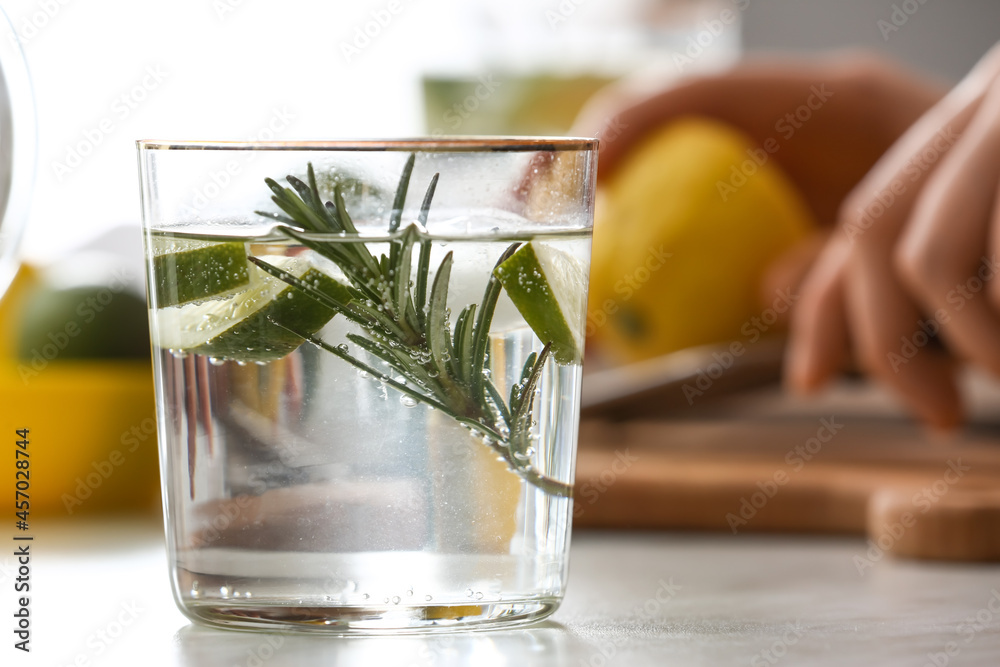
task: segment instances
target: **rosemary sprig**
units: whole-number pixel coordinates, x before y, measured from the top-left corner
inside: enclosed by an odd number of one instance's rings
[[[430,264],[431,242],[425,228],[439,175],[433,175],[422,202],[418,219],[399,232],[415,159],[411,153],[403,169],[389,216],[389,254],[375,257],[363,242],[341,243],[320,241],[308,235],[312,232],[357,234],[339,187],[334,188],[333,201],[322,202],[312,165],[308,165],[307,182],[288,175],[289,188],[266,178],[274,202],[283,213],[256,212],[279,222],[278,231],[336,264],[347,278],[350,300],[339,300],[258,258],[250,257],[257,266],[357,324],[364,334],[348,334],[347,339],[358,348],[384,363],[403,379],[394,378],[353,355],[346,344],[332,345],[315,336],[291,329],[280,322],[276,323],[412,399],[433,407],[482,437],[484,444],[500,455],[514,473],[543,491],[556,496],[571,496],[571,486],[541,474],[531,463],[532,416],[535,390],[550,353],[549,343],[526,359],[519,382],[512,387],[506,400],[489,376],[489,331],[502,285],[492,272],[481,302],[463,307],[451,331],[448,296],[453,254],[445,255],[431,279]],[[500,257],[497,266],[511,256],[521,243],[512,243]]]

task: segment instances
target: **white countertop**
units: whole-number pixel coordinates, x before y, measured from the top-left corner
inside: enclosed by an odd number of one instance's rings
[[[608,665],[821,665],[992,666],[1000,664],[1000,566],[929,564],[882,558],[859,574],[855,557],[866,558],[867,543],[859,539],[647,533],[579,533],[574,537],[568,594],[563,605],[549,621],[525,629],[444,635],[371,638],[342,638],[224,632],[192,626],[173,604],[169,590],[165,553],[157,522],[79,522],[36,526],[32,548],[32,653],[14,651],[11,630],[5,629],[0,664],[43,666],[189,665],[259,667],[330,665],[562,665],[601,667]],[[11,554],[0,558],[0,587],[6,628],[12,627],[16,565]]]

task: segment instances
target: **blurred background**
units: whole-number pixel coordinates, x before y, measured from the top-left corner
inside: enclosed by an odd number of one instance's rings
[[[884,37],[876,22],[890,19],[894,0],[746,0],[503,0],[400,0],[400,11],[365,44],[356,33],[389,3],[379,0],[337,3],[290,0],[280,3],[251,0],[185,0],[153,4],[106,0],[78,3],[67,0],[9,0],[3,4],[22,41],[37,95],[39,134],[38,182],[24,252],[29,260],[47,261],[99,235],[111,225],[136,223],[138,212],[134,143],[137,138],[198,139],[247,139],[277,127],[276,139],[414,135],[439,128],[445,132],[468,131],[442,118],[426,117],[421,82],[423,76],[469,78],[490,74],[502,85],[496,89],[497,105],[519,92],[507,77],[533,75],[592,77],[597,80],[651,68],[661,80],[730,62],[741,53],[781,50],[808,51],[861,47],[889,54],[942,77],[956,81],[995,40],[1000,6],[988,0],[958,0],[923,3],[904,28]],[[687,64],[676,65],[672,56],[686,52],[687,40],[728,7],[739,17]],[[90,131],[95,148],[75,166],[67,162]],[[111,131],[99,129],[104,119],[111,120]]]
[[[39,477],[40,509],[61,516],[96,510],[155,508],[158,490],[139,222],[139,195],[134,142],[138,139],[280,140],[488,133],[559,134],[567,132],[581,106],[599,89],[615,80],[638,91],[662,88],[681,77],[721,69],[748,55],[777,52],[807,53],[860,48],[885,54],[946,81],[956,81],[998,39],[1000,4],[986,0],[927,2],[892,0],[522,0],[368,0],[342,4],[299,0],[178,0],[168,3],[140,3],[123,0],[8,0],[2,3],[20,40],[34,82],[38,131],[37,176],[22,256],[26,265],[0,308],[3,324],[0,342],[9,360],[0,387],[11,413],[55,443]],[[67,333],[70,324],[79,325],[87,336]]]

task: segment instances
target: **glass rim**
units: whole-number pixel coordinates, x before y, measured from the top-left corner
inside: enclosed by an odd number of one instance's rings
[[[361,139],[282,141],[206,141],[136,140],[137,149],[141,151],[164,150],[228,150],[361,152],[548,152],[595,151],[600,141],[596,138],[582,137],[511,136],[437,136],[394,139]]]

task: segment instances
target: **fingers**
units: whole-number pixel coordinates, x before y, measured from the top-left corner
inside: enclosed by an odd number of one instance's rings
[[[872,246],[853,249],[845,281],[845,292],[849,308],[849,325],[856,355],[864,370],[896,391],[923,421],[938,428],[950,428],[960,423],[962,416],[961,403],[954,376],[953,363],[947,354],[931,344],[935,321],[931,318],[924,318],[895,276],[893,265],[886,260],[886,254]]]
[[[949,145],[941,145],[942,137],[956,137],[963,132],[982,103],[989,70],[981,65],[961,84],[919,120],[888,151],[846,201],[841,218],[842,229],[851,246],[845,269],[845,290],[847,319],[855,354],[867,372],[896,390],[921,418],[934,426],[947,427],[957,424],[962,415],[951,358],[932,344],[932,334],[943,327],[945,317],[925,317],[917,305],[924,304],[923,296],[908,293],[912,276],[900,277],[893,259],[897,254],[897,244],[912,216],[934,215],[933,211],[916,210],[916,203],[924,204],[924,196],[942,198],[942,192],[934,187],[923,195],[925,183],[933,179],[954,177],[954,166],[941,171],[942,164],[952,162],[944,157],[958,138],[951,138]],[[975,230],[950,233],[959,247],[974,247]],[[934,240],[944,255],[955,251],[945,239]],[[969,222],[953,220],[953,228]],[[979,247],[983,247],[981,227]],[[922,223],[925,230],[931,223]]]
[[[785,381],[793,391],[804,393],[815,390],[840,371],[848,358],[848,330],[845,318],[844,273],[849,254],[849,247],[845,239],[837,237],[827,244],[813,268],[802,284],[798,301],[792,315],[791,335],[785,361]]]
[[[828,230],[821,230],[795,245],[782,255],[769,266],[762,277],[759,298],[762,308],[772,302],[775,294],[782,290],[790,290],[792,294],[799,294],[804,280],[820,255],[829,237]],[[782,326],[787,325],[791,315],[791,309],[778,316],[778,321]]]
[[[998,238],[994,231],[992,242],[994,255],[987,254],[990,244],[990,227],[996,213],[998,185],[1000,181],[1000,85],[996,81],[962,135],[942,159],[938,167],[926,180],[898,249],[896,259],[899,272],[909,290],[941,324],[943,338],[960,356],[1000,375],[1000,314],[984,289],[988,286],[994,294],[1000,293],[1000,286],[992,283],[997,273],[995,254]]]

